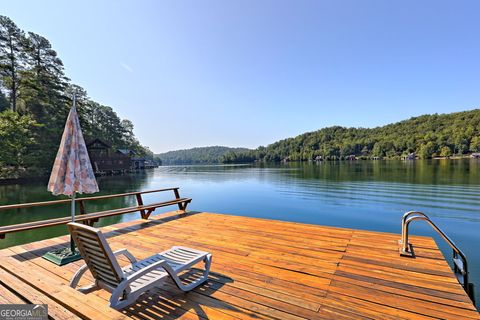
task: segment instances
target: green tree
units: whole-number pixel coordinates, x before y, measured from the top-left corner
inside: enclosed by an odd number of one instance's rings
[[[0,112],[1,112],[8,109],[9,105],[9,104],[8,100],[2,91],[0,89]]]
[[[448,157],[452,155],[452,151],[451,151],[450,147],[447,146],[443,146],[440,150],[440,156],[443,157]]]
[[[364,145],[361,151],[361,155],[365,157],[367,157],[368,156],[370,151],[368,147],[368,146],[365,145],[365,147]]]
[[[426,159],[431,158],[435,150],[434,144],[430,141],[426,143],[420,145],[418,151],[417,150],[417,155],[422,159]]]
[[[35,143],[34,134],[34,128],[38,125],[32,118],[27,115],[21,116],[10,110],[0,113],[0,151],[0,164],[9,166],[13,166],[16,168],[22,167],[27,165],[28,161],[29,148]]]
[[[5,16],[0,16],[0,75],[4,84],[9,91],[9,96],[11,108],[15,113],[17,110],[17,100],[19,95],[20,79],[20,73],[25,67],[25,53],[24,49],[25,39],[24,32],[18,28],[14,22],[9,18]]]
[[[64,74],[64,70],[63,63],[51,46],[50,42],[45,38],[35,33],[29,32],[26,40],[25,50],[27,59],[31,68],[24,73],[23,81],[25,84],[26,105],[30,112],[35,115],[37,121],[61,122],[69,110],[66,104],[70,103],[70,98],[65,95],[67,91],[68,87],[66,83],[67,79]]]
[[[472,152],[479,152],[480,150],[480,136],[473,136],[470,143],[469,150]]]
[[[385,154],[382,146],[381,143],[377,142],[376,142],[373,147],[372,151],[372,155],[376,157],[381,157]]]

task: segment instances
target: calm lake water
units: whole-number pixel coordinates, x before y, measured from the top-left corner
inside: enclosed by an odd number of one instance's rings
[[[404,212],[412,210],[422,211],[430,216],[457,244],[466,254],[469,260],[472,280],[480,290],[480,186],[480,161],[465,160],[400,161],[375,161],[333,162],[314,164],[250,165],[202,166],[167,166],[137,174],[97,178],[103,194],[116,193],[176,186],[181,187],[180,194],[194,199],[188,209],[194,210],[343,227],[400,233],[400,221]],[[45,182],[36,184],[0,186],[0,205],[56,199],[47,192]],[[0,212],[0,225],[10,224],[68,215],[69,206],[56,207]],[[6,239],[0,241],[0,248],[55,236],[67,233],[65,225],[52,228],[7,235]],[[412,224],[411,233],[416,234],[434,236],[450,262],[451,251],[426,223],[420,221]],[[89,212],[135,204],[134,198],[125,200],[115,199],[86,206]],[[100,226],[139,218],[138,212],[133,214],[101,219]],[[145,203],[171,198],[171,193],[161,196],[153,194],[144,196]],[[155,212],[174,210],[176,207],[168,207]]]

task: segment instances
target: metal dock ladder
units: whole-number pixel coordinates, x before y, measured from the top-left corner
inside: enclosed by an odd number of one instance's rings
[[[401,256],[411,257],[415,257],[413,246],[408,242],[409,234],[409,224],[415,220],[423,220],[429,223],[432,227],[447,243],[453,250],[453,270],[458,281],[461,284],[473,303],[475,303],[474,292],[474,284],[469,282],[468,262],[466,256],[446,234],[424,213],[416,211],[411,211],[404,214],[402,218],[402,231],[401,240],[399,240],[399,251]]]

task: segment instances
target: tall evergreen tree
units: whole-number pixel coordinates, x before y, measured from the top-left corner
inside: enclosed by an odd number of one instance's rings
[[[32,113],[38,117],[37,121],[44,117],[51,120],[62,120],[68,109],[65,106],[68,99],[64,95],[67,85],[68,80],[65,76],[63,63],[57,55],[56,51],[52,49],[50,42],[46,38],[29,31],[25,49],[28,62],[31,67],[24,78],[25,85],[28,89],[28,98],[26,98],[26,106]],[[56,119],[58,115],[60,119]]]
[[[11,19],[5,16],[0,16],[0,75],[5,86],[9,91],[9,98],[12,111],[17,112],[17,100],[19,95],[20,79],[20,73],[25,67],[25,53],[24,49],[25,41],[25,36],[23,31],[19,29]]]

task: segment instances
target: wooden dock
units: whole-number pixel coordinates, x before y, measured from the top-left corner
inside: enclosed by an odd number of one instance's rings
[[[258,219],[201,212],[179,215],[171,213],[150,217],[150,221],[139,220],[122,223],[102,228],[113,250],[127,248],[140,259],[178,244],[209,251],[213,254],[212,272],[209,281],[187,294],[182,293],[171,283],[145,294],[133,305],[119,312],[108,307],[109,293],[98,290],[85,295],[68,287],[68,282],[82,261],[59,267],[40,257],[47,251],[68,245],[68,236],[8,248],[0,251],[0,303],[48,303],[50,316],[55,319],[120,319],[124,318],[143,319],[480,319],[479,314],[455,277],[433,239],[424,237],[410,237],[415,248],[416,258],[399,257],[397,241],[401,235]],[[80,285],[85,285],[93,279],[89,274]]]

